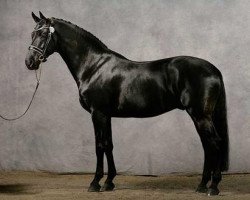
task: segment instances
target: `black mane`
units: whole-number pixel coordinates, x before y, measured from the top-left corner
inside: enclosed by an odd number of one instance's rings
[[[61,19],[55,18],[51,18],[54,20],[68,24],[72,26],[73,26],[73,27],[78,34],[93,41],[97,44],[101,46],[102,48],[107,49],[109,48],[104,44],[104,43],[91,33],[82,28],[77,25],[74,24],[69,21],[68,21]]]

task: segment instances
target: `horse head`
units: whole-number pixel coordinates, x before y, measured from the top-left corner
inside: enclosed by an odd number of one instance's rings
[[[56,46],[56,32],[54,27],[53,26],[53,20],[45,17],[39,10],[40,18],[37,16],[32,12],[32,16],[34,20],[36,23],[36,25],[34,29],[31,34],[32,41],[30,46],[29,46],[27,55],[26,56],[25,63],[28,69],[33,70],[34,70],[38,69],[41,62],[45,62],[50,55],[55,52]]]

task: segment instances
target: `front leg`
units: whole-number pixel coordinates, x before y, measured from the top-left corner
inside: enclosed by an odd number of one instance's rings
[[[108,169],[108,175],[106,180],[102,188],[102,191],[112,191],[115,187],[113,180],[116,175],[116,170],[113,155],[113,146],[112,137],[111,122],[111,118],[107,124],[108,130],[107,134],[105,138],[105,154],[107,159]]]
[[[106,116],[102,112],[94,110],[93,112],[92,110],[92,121],[94,126],[95,136],[96,153],[97,159],[97,163],[95,176],[92,182],[91,183],[88,191],[92,192],[96,192],[100,191],[101,187],[99,183],[104,174],[103,167],[103,162],[104,154],[107,144],[107,140],[109,133],[111,129],[111,118]]]
[[[89,187],[88,191],[91,192],[99,192],[101,188],[101,186],[100,186],[99,182],[102,178],[104,173],[103,170],[103,162],[104,152],[101,148],[96,145],[96,154],[97,160],[95,176]]]

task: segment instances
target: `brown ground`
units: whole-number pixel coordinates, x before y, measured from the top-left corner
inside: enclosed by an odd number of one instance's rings
[[[134,176],[126,176],[120,175],[115,178],[116,189],[112,192],[108,192],[90,193],[86,191],[93,175],[86,175],[70,174],[62,175],[39,172],[0,172],[0,200],[10,200],[15,199],[28,200],[32,199],[37,200],[43,199],[50,200],[66,200],[89,199],[87,200],[105,199],[110,200],[141,199],[145,200],[150,199],[163,199],[172,200],[176,199],[193,200],[211,199],[222,200],[238,199],[243,200],[250,200],[250,174],[225,175],[220,187],[221,191],[220,195],[216,197],[208,197],[204,194],[197,194],[194,191],[201,177],[197,175],[171,175],[156,177]]]

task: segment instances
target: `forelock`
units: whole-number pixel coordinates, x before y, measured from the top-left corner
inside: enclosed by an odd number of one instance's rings
[[[41,21],[37,23],[35,29],[38,29],[45,25],[47,25],[49,24],[45,22],[47,21],[43,19]],[[49,23],[50,23],[50,22],[49,21]]]

